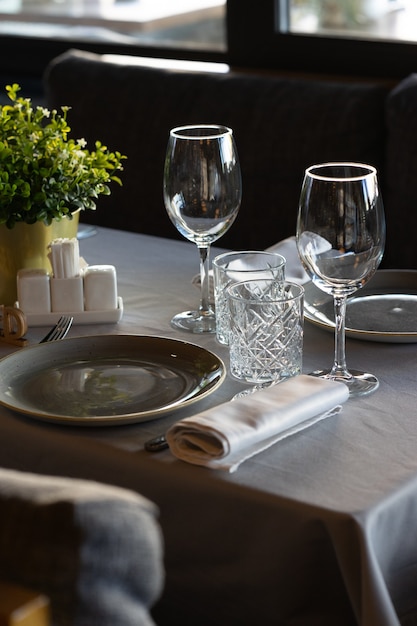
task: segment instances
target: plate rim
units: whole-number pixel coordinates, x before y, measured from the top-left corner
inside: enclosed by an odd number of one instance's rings
[[[346,337],[371,341],[380,342],[404,343],[406,342],[413,343],[417,342],[417,331],[406,332],[396,331],[378,331],[358,329],[346,326],[345,331]],[[334,332],[335,326],[334,322],[326,322],[313,317],[305,305],[304,310],[304,316],[306,320],[316,326],[325,330]],[[416,277],[416,291],[417,289],[417,270],[409,269],[391,269],[385,268],[376,271],[375,275],[381,276],[386,275],[394,276],[396,274],[414,276]],[[360,288],[350,297],[354,299],[363,292]],[[313,281],[310,280],[303,286],[314,285]],[[407,294],[404,290],[397,292]],[[388,296],[390,291],[386,291]],[[330,294],[328,298],[333,298]],[[313,305],[308,305],[313,309]],[[306,293],[305,295],[305,304],[306,302]],[[369,283],[364,286],[368,287]]]
[[[219,376],[217,380],[203,389],[198,390],[194,395],[183,400],[180,398],[170,403],[154,409],[108,416],[104,415],[80,417],[62,414],[58,415],[51,413],[26,409],[4,399],[5,391],[0,387],[0,405],[13,412],[33,418],[39,421],[56,424],[63,424],[71,426],[107,426],[133,424],[162,418],[180,409],[191,405],[210,395],[221,386],[225,379],[227,374],[226,366],[222,358],[210,350],[197,344],[181,339],[156,335],[149,335],[123,333],[119,334],[112,334],[92,335],[68,338],[55,342],[47,342],[40,344],[34,344],[6,356],[0,359],[0,371],[7,363],[17,359],[24,353],[42,350],[47,352],[53,346],[64,346],[71,342],[75,342],[88,344],[92,341],[102,342],[120,340],[139,340],[165,342],[173,346],[181,346],[185,349],[187,347],[210,356],[218,366]]]

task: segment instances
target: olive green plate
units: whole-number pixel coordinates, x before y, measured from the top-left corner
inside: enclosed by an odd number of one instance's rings
[[[417,342],[417,270],[378,270],[369,282],[364,287],[348,298],[346,310],[346,336],[369,341],[393,343],[412,343]],[[308,283],[305,287],[305,319],[329,331],[334,332],[334,324],[333,298],[320,290],[312,283]]]
[[[216,355],[198,346],[183,341],[161,337],[126,335],[103,335],[68,339],[24,348],[0,360],[0,403],[10,409],[43,421],[71,425],[98,426],[119,425],[156,419],[199,400],[210,394],[221,385],[226,375],[225,365]]]

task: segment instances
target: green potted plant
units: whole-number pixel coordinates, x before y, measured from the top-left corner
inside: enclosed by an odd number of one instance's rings
[[[95,210],[98,196],[110,194],[110,184],[122,184],[117,172],[123,169],[122,163],[126,156],[110,151],[97,140],[94,150],[89,150],[84,139],[69,138],[70,129],[67,119],[69,107],[62,107],[62,113],[39,106],[33,107],[30,99],[19,96],[20,86],[15,84],[6,86],[6,91],[11,103],[0,106],[0,304],[11,304],[16,292],[16,272],[22,268],[50,268],[47,252],[48,243],[56,237],[71,237],[76,235],[79,211],[86,209]]]

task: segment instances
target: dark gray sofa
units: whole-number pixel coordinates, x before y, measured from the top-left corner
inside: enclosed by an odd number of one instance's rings
[[[85,212],[81,221],[167,237],[180,237],[165,213],[162,196],[162,176],[165,151],[170,127],[189,123],[222,123],[233,128],[241,162],[243,178],[243,199],[239,216],[228,233],[219,241],[219,245],[235,249],[262,249],[294,233],[299,192],[305,168],[314,163],[336,160],[350,160],[374,164],[379,172],[387,219],[387,245],[382,267],[417,268],[417,248],[414,241],[417,224],[414,187],[417,171],[417,147],[414,130],[417,125],[417,78],[413,76],[396,86],[387,83],[320,80],[238,71],[219,72],[196,69],[185,71],[147,65],[127,57],[111,58],[81,51],[71,50],[57,58],[48,66],[44,77],[48,106],[71,105],[69,120],[73,137],[85,137],[91,146],[96,138],[127,155],[122,188],[114,188],[111,196],[100,199],[98,212]]]

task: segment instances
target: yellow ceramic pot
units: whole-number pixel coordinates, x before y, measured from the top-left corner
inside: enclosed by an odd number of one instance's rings
[[[76,237],[79,219],[79,211],[74,214],[73,220],[65,219],[53,222],[49,227],[42,222],[38,222],[34,224],[16,223],[13,229],[8,229],[4,224],[0,225],[0,304],[13,305],[17,298],[17,288],[16,281],[18,269],[45,269],[50,273],[52,269],[48,257],[48,246],[52,240],[61,237],[69,238]]]

